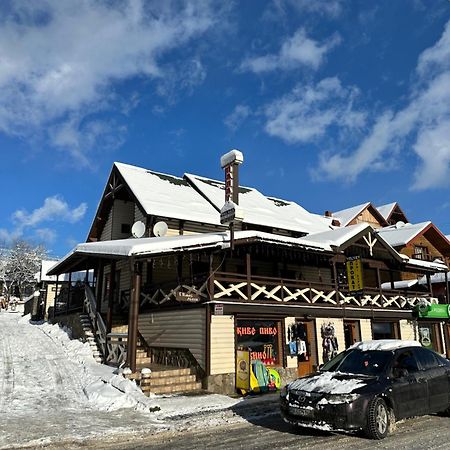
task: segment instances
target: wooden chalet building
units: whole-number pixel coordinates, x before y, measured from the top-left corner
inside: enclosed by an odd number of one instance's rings
[[[158,363],[194,367],[205,388],[213,392],[233,393],[235,380],[235,352],[238,347],[251,347],[252,356],[278,369],[284,382],[308,373],[323,362],[322,325],[333,325],[340,351],[359,340],[386,338],[413,339],[417,337],[413,317],[413,307],[421,302],[432,304],[438,301],[430,289],[382,290],[382,284],[388,282],[393,287],[408,272],[421,277],[448,270],[444,263],[415,259],[397,252],[372,224],[358,223],[344,227],[333,227],[331,219],[310,213],[296,203],[265,196],[255,189],[239,186],[239,205],[245,212],[244,221],[234,229],[233,250],[228,229],[220,224],[219,212],[224,202],[224,186],[222,182],[188,174],[181,178],[115,162],[108,180],[86,242],[79,245],[47,273],[53,275],[91,269],[95,270],[95,284],[87,288],[85,305],[104,345],[105,359],[119,364],[124,359],[134,373],[140,368],[138,348],[142,348]],[[363,289],[351,291],[347,274],[347,261],[359,257]],[[136,222],[143,222],[140,238],[132,238],[131,229]]]
[[[411,262],[415,260],[421,261],[425,264],[435,262],[448,264],[450,256],[450,240],[430,221],[414,224],[409,223],[405,213],[396,202],[375,208],[371,203],[356,206],[329,215],[334,218],[342,221],[342,226],[353,223],[369,223],[376,228],[378,236],[382,238],[401,254],[407,256]],[[401,274],[400,280],[393,283],[387,282],[382,283],[383,291],[395,289],[403,290],[427,291],[437,298],[440,304],[449,304],[448,272],[420,276],[417,272],[413,273],[406,271]],[[448,318],[429,317],[420,317],[417,323],[417,332],[420,341],[424,335],[430,347],[441,353],[445,353],[450,358],[450,327]]]

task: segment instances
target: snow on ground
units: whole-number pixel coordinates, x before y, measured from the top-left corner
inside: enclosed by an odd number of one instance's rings
[[[1,423],[0,448],[13,448],[67,441],[81,441],[102,435],[157,432],[173,428],[168,419],[212,411],[217,411],[232,407],[240,400],[218,395],[145,397],[134,383],[114,373],[114,368],[96,363],[88,345],[76,340],[71,340],[67,332],[58,326],[47,323],[30,323],[28,317],[20,318],[19,314],[0,312],[0,419]],[[159,411],[154,411],[156,406],[160,407]]]

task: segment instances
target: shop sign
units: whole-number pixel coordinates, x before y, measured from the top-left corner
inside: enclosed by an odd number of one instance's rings
[[[280,357],[281,353],[280,348],[280,322],[277,320],[243,320],[239,319],[235,328],[236,336],[236,342],[237,348],[248,348],[250,351],[250,356],[251,360],[260,360],[267,365],[275,365],[280,363]]]
[[[214,304],[214,315],[218,315],[222,316],[224,311],[223,306],[223,304]]]
[[[192,292],[178,291],[175,297],[178,302],[185,303],[196,303],[200,301],[200,299],[198,295]]]
[[[351,257],[347,258],[346,266],[347,270],[347,275],[349,290],[351,292],[361,291],[363,288],[363,281],[362,264],[361,260],[359,256],[354,256],[356,257]]]
[[[418,313],[419,317],[427,318],[446,319],[450,318],[450,305],[440,304],[434,304],[428,305],[423,303],[414,307]]]
[[[238,221],[243,221],[244,217],[243,210],[237,205],[231,201],[227,201],[223,207],[220,212],[220,223],[226,225]]]
[[[250,369],[251,371],[250,362],[250,352],[247,350],[239,350],[239,348],[236,352],[236,388],[239,389],[246,390],[246,391],[250,390]]]

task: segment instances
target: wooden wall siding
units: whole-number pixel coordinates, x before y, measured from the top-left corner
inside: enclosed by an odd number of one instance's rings
[[[403,254],[408,255],[406,256],[411,257],[415,253],[414,246],[420,246],[427,247],[429,255],[431,255],[431,261],[437,258],[446,261],[446,260],[432,244],[429,240],[422,236],[418,236],[420,237],[415,238],[412,242],[398,251]],[[422,275],[416,273],[410,272],[401,272],[401,280],[417,279],[422,277]]]
[[[354,224],[363,223],[367,223],[371,224],[374,228],[381,228],[382,226],[379,222],[377,218],[367,209],[365,209],[362,213],[358,215],[355,219],[350,222],[349,225]]]
[[[290,356],[289,352],[287,350],[286,355],[286,367],[289,368],[296,368],[298,365],[297,356]],[[285,344],[289,344],[288,333],[289,326],[295,323],[295,317],[286,317],[284,322],[285,328]]]
[[[134,204],[134,214],[133,223],[137,221],[142,221],[145,225],[146,223],[146,216],[141,210],[137,204]]]
[[[130,228],[133,224],[134,220],[134,203],[130,201],[126,201],[115,199],[114,202],[113,214],[112,225],[112,239],[123,239],[131,237],[131,233],[122,233],[121,228],[123,224],[127,224]]]
[[[112,210],[111,208],[108,214],[108,217],[104,226],[99,240],[102,241],[111,240],[112,236],[112,225],[113,217]]]
[[[323,324],[327,324],[331,322],[334,326],[336,332],[336,336],[338,343],[339,348],[339,352],[345,350],[345,346],[344,327],[343,319],[335,318],[331,319],[327,318],[316,318],[316,333],[318,356],[318,365],[323,364],[323,350],[322,343],[321,328]]]
[[[376,269],[369,268],[364,266],[363,271],[363,279],[364,287],[369,288],[378,288],[379,286],[377,280],[377,274]]]
[[[234,373],[235,371],[235,345],[234,322],[234,315],[214,316],[211,316],[210,353],[210,365],[211,375],[219,374]]]
[[[413,321],[405,320],[401,320],[399,321],[400,333],[400,338],[403,340],[417,340],[417,336],[418,336],[416,328]]]
[[[189,309],[169,311],[165,311],[143,314],[139,316],[139,323],[138,327],[140,332],[150,346],[156,346],[182,348],[188,348],[203,368],[205,368],[206,316],[204,308]]]
[[[363,341],[368,340],[373,340],[371,320],[369,319],[360,319],[359,322],[360,322],[360,326],[361,340]]]

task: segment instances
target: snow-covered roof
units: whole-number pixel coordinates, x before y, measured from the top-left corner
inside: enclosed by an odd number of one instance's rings
[[[196,191],[185,179],[165,174],[155,172],[142,168],[122,163],[114,162],[115,165],[131,190],[147,214],[184,220],[188,220],[211,224],[220,225],[220,215],[205,198]]]
[[[396,289],[406,289],[418,284],[418,279],[413,279],[409,280],[402,280],[396,281],[392,284],[394,284],[393,288]],[[392,288],[391,283],[389,282],[385,282],[381,284],[381,288],[384,290],[391,290]]]
[[[443,271],[447,271],[448,269],[447,265],[443,262],[439,260],[436,260],[432,262],[430,261],[421,260],[412,258],[409,258],[408,263],[408,265],[417,267],[418,268],[427,269],[431,269],[442,272]]]
[[[382,215],[385,220],[387,220],[395,207],[398,204],[395,202],[387,204],[386,205],[378,206],[376,208],[381,215]]]
[[[359,224],[353,225],[346,227],[335,228],[335,229],[317,233],[310,234],[301,238],[302,242],[308,242],[312,245],[325,246],[329,248],[338,248],[356,236],[367,231],[373,231],[373,229],[368,223],[361,223]]]
[[[318,215],[310,213],[295,202],[283,200],[272,197],[267,197],[257,190],[253,188],[240,186],[239,191],[239,205],[244,211],[244,222],[249,224],[260,225],[279,229],[295,231],[303,233],[309,233],[327,230],[330,226],[329,221]],[[185,178],[201,192],[211,203],[219,211],[223,207],[225,199],[224,192],[224,183],[219,181],[191,174],[185,174]]]
[[[410,340],[384,339],[380,340],[370,340],[366,341],[358,342],[352,345],[349,349],[357,349],[363,351],[390,351],[395,350],[406,347],[420,347],[421,345],[418,341]]]
[[[57,263],[57,261],[55,260],[42,260],[41,262],[41,266],[40,271],[35,274],[34,278],[35,278],[37,282],[45,281],[46,282],[56,282],[56,275],[52,275],[52,276],[47,275],[47,271]],[[68,281],[68,276],[64,276],[59,278],[59,281]]]
[[[378,229],[377,232],[388,242],[394,247],[403,246],[407,244],[419,234],[427,228],[432,222],[428,221],[416,224],[412,224],[408,223],[402,226],[395,225]]]
[[[230,232],[219,232],[190,235],[182,235],[166,237],[155,237],[135,239],[126,239],[83,243],[79,244],[48,271],[52,274],[60,273],[61,269],[67,267],[67,263],[76,257],[95,256],[117,258],[134,256],[155,255],[160,255],[183,251],[190,251],[202,248],[230,248]],[[234,232],[235,242],[251,240],[281,245],[293,246],[320,251],[332,250],[327,246],[305,242],[300,238],[294,238],[253,230]]]
[[[355,218],[370,205],[370,202],[366,202],[366,203],[348,208],[340,211],[333,212],[333,218],[334,218],[340,221],[341,226],[345,227],[350,222]]]

